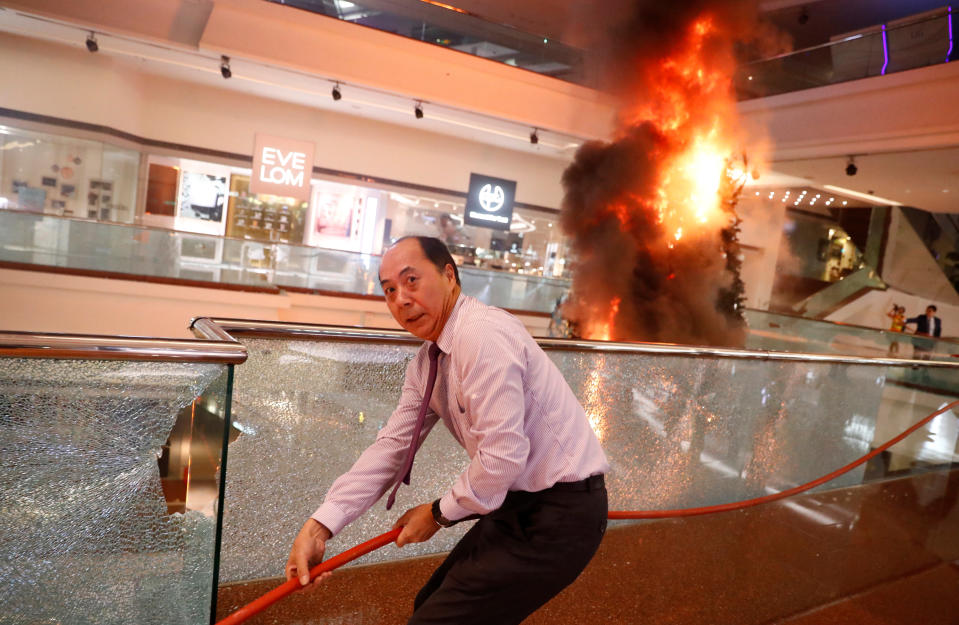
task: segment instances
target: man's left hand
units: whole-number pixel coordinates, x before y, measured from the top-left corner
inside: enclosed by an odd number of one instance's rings
[[[403,527],[396,541],[397,547],[402,547],[407,544],[423,542],[430,539],[441,527],[433,520],[431,503],[427,503],[408,510],[398,519],[393,528]]]

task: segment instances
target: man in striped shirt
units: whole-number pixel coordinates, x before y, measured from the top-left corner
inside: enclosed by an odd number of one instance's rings
[[[429,540],[440,529],[467,519],[479,518],[417,595],[409,624],[517,624],[574,580],[595,553],[606,527],[607,500],[603,477],[610,467],[583,410],[557,368],[514,316],[462,294],[457,267],[443,243],[435,238],[407,237],[398,242],[383,255],[379,276],[389,310],[401,326],[426,342],[408,366],[400,403],[371,446],[363,453],[351,469],[333,483],[323,504],[304,525],[293,544],[286,570],[287,579],[299,578],[302,585],[309,584],[308,569],[322,560],[326,542],[406,476],[406,453],[413,452],[440,419],[470,456],[469,466],[439,498],[406,511],[395,524],[402,529],[397,546]],[[410,448],[428,380],[431,348],[436,357],[438,371],[417,443]]]

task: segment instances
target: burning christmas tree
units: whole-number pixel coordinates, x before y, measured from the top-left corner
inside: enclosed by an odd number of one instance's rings
[[[739,219],[734,209],[749,172],[732,91],[734,33],[741,32],[750,15],[745,2],[710,3],[694,2],[681,10],[653,2],[633,17],[657,34],[651,42],[648,37],[625,58],[629,73],[623,79],[633,96],[620,111],[619,129],[613,141],[584,143],[562,178],[566,193],[560,218],[574,253],[573,286],[562,311],[575,335],[591,339],[652,341],[740,347],[745,337],[744,286],[740,274],[742,259],[738,241]]]

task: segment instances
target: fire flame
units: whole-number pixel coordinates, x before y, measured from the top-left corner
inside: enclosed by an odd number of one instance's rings
[[[729,198],[729,189],[744,182],[746,165],[732,162],[739,142],[734,101],[732,97],[731,46],[729,58],[717,53],[717,40],[726,36],[711,16],[701,16],[690,24],[680,42],[665,56],[634,68],[645,92],[620,113],[620,129],[614,144],[640,140],[652,146],[641,154],[650,165],[636,176],[648,176],[649,185],[622,183],[626,189],[617,197],[607,200],[600,212],[618,222],[619,233],[613,236],[606,229],[607,246],[615,246],[618,239],[634,252],[632,257],[624,252],[625,263],[656,265],[664,279],[678,285],[684,279],[684,267],[672,260],[684,255],[688,266],[694,253],[682,250],[715,245],[721,230],[729,227],[735,218]],[[575,283],[573,290],[584,302],[576,314],[579,334],[590,339],[632,338],[662,340],[662,336],[638,336],[617,332],[621,304],[634,316],[647,290],[629,285],[635,276],[626,275],[605,285]],[[591,254],[599,268],[613,254],[594,241],[577,250],[586,266]],[[573,231],[586,228],[571,221],[563,222]],[[596,268],[582,272],[595,282]],[[716,284],[721,281],[714,275],[702,278]],[[585,204],[591,200],[576,196],[575,200]],[[584,167],[593,163],[584,157]]]
[[[707,63],[705,45],[707,38],[715,35],[716,28],[711,17],[702,17],[692,23],[685,41],[674,55],[648,67],[647,84],[653,85],[660,97],[644,102],[625,117],[630,125],[649,121],[663,135],[679,137],[683,147],[670,160],[664,163],[657,212],[666,230],[678,241],[687,233],[694,233],[705,227],[712,228],[724,226],[727,217],[721,209],[720,188],[729,157],[733,152],[734,139],[725,122],[735,113],[729,108],[731,76],[723,67]]]
[[[617,296],[612,299],[609,306],[609,312],[606,321],[590,328],[587,338],[597,340],[609,341],[611,337],[615,319],[619,311],[621,298]]]

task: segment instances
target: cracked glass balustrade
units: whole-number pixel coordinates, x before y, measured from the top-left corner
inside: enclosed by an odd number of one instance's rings
[[[222,461],[222,439],[230,366],[221,364],[0,358],[0,623],[115,624],[192,624],[209,622],[214,581],[218,471]]]
[[[930,368],[935,386],[918,384],[924,368],[815,361],[750,359],[668,353],[608,352],[585,350],[550,350],[550,354],[584,407],[613,467],[607,480],[612,510],[672,509],[731,502],[781,491],[813,479],[858,458],[959,395],[959,368]],[[406,364],[419,346],[413,343],[239,337],[251,355],[237,371],[229,476],[226,487],[220,582],[226,583],[281,576],[290,545],[299,528],[320,503],[334,479],[349,468],[389,416],[399,396]],[[403,510],[441,496],[467,464],[467,457],[441,424],[436,426],[417,455],[411,486],[400,488],[395,511],[385,512],[383,499],[328,544],[328,556],[389,530]],[[948,412],[880,457],[819,488],[829,490],[884,477],[894,471],[914,471],[955,461],[956,417]],[[466,522],[441,533],[428,542],[399,549],[389,546],[364,557],[362,563],[395,560],[448,550],[465,530]]]

